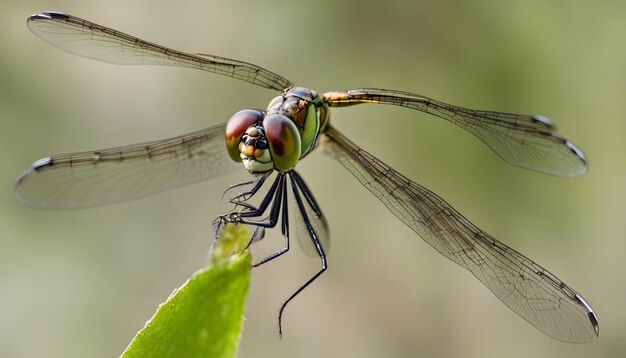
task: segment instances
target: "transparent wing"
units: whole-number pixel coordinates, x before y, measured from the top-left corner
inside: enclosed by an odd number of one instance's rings
[[[204,54],[194,55],[171,49],[139,39],[121,32],[66,14],[58,12],[45,12],[30,16],[27,21],[27,25],[32,32],[57,47],[77,55],[116,64],[146,64],[179,66],[194,68],[234,78],[263,87],[280,91],[292,86],[291,82],[279,75],[252,64],[240,61]]]
[[[447,104],[416,94],[391,90],[369,88],[324,93],[324,97],[328,104],[335,107],[366,103],[377,103],[395,105],[428,113],[447,120],[475,135],[491,148],[495,153],[510,164],[552,175],[570,177],[582,175],[587,171],[587,160],[584,154],[572,143],[557,133],[556,129],[548,119],[539,115],[526,115],[498,112],[474,110]]]
[[[443,255],[468,270],[484,284],[506,305],[542,332],[561,341],[580,343],[592,341],[599,335],[597,318],[589,304],[575,291],[549,272],[531,260],[497,240],[471,223],[441,198],[432,192],[413,182],[370,154],[358,147],[335,129],[330,126],[322,139],[325,151],[336,159],[389,208],[389,210],[427,242]]]
[[[230,172],[240,167],[227,154],[224,141],[224,132],[225,124],[221,124],[210,128],[168,139],[96,151],[57,155],[40,159],[35,162],[17,178],[15,189],[18,199],[26,205],[54,208],[71,208],[86,207],[134,199],[172,188],[189,184]]]

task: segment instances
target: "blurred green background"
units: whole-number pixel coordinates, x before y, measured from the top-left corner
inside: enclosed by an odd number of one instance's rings
[[[473,136],[439,119],[404,109],[381,106],[361,106],[333,111],[333,123],[359,144],[411,178],[439,194],[480,227],[549,269],[579,292],[592,304],[600,319],[600,339],[589,345],[569,345],[550,339],[513,313],[467,272],[443,258],[393,216],[337,163],[318,153],[298,165],[328,217],[334,243],[327,273],[287,307],[282,342],[277,335],[277,312],[282,301],[320,266],[318,261],[302,255],[296,247],[287,256],[253,271],[240,357],[431,357],[613,357],[626,353],[626,279],[625,161],[626,3],[615,1],[572,2],[566,1],[255,1],[248,4],[231,1],[38,1],[4,2],[0,34],[0,217],[0,357],[109,357],[118,355],[171,291],[206,263],[212,219],[229,207],[219,200],[227,185],[246,176],[233,175],[131,202],[84,210],[52,211],[27,208],[17,204],[12,189],[14,178],[34,160],[49,154],[130,144],[192,131],[223,121],[243,107],[263,107],[276,94],[235,80],[188,69],[144,66],[115,66],[76,57],[45,44],[24,26],[27,15],[46,10],[61,10],[164,45],[191,52],[204,52],[251,62],[281,74],[298,84],[322,91],[369,86],[411,91],[465,107],[524,113],[541,113],[557,123],[562,133],[584,150],[590,160],[590,172],[574,180],[549,177],[507,165]],[[275,232],[252,251],[256,259],[282,246],[282,241]]]

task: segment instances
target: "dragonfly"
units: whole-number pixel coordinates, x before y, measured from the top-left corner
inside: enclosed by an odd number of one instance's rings
[[[263,239],[266,229],[280,229],[280,236],[284,238],[284,248],[257,262],[254,267],[266,263],[288,252],[291,238],[295,236],[306,254],[319,258],[322,267],[281,304],[278,321],[280,335],[284,309],[292,300],[326,271],[330,237],[326,219],[312,192],[296,169],[296,164],[317,149],[336,160],[376,197],[400,220],[441,254],[469,271],[509,308],[543,333],[560,341],[577,343],[592,342],[599,334],[598,319],[589,303],[577,292],[543,267],[490,235],[471,222],[438,195],[413,181],[357,145],[330,123],[330,108],[367,104],[383,104],[404,107],[444,119],[473,134],[505,161],[516,166],[555,176],[574,177],[586,173],[588,161],[582,151],[560,134],[550,120],[540,115],[528,115],[470,109],[444,103],[415,93],[375,88],[363,88],[322,93],[307,88],[294,86],[288,79],[254,64],[207,54],[192,54],[161,46],[65,13],[50,11],[31,15],[26,23],[33,33],[55,46],[73,54],[114,64],[142,64],[187,67],[226,76],[278,92],[266,109],[248,108],[235,113],[226,123],[167,139],[107,149],[49,156],[37,160],[16,179],[15,190],[18,200],[25,205],[50,208],[82,208],[134,199],[244,169],[252,175],[250,180],[232,185],[225,192],[235,208],[215,220],[217,230],[230,222],[254,227],[250,242]],[[249,202],[254,196],[257,206]]]

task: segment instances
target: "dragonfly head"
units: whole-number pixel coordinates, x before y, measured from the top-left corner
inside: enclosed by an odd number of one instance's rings
[[[257,109],[245,109],[234,114],[226,125],[225,136],[227,149],[231,159],[243,163],[247,170],[253,173],[267,172],[274,169],[282,171],[288,170],[294,167],[300,157],[301,151],[301,143],[299,131],[292,120],[282,114],[267,114]]]
[[[266,112],[256,109],[245,109],[234,114],[227,123],[225,134],[227,148],[230,156],[234,161],[242,162],[249,171],[255,173],[266,172],[274,169],[284,171],[292,169],[296,164],[298,160],[313,150],[317,141],[320,131],[328,121],[328,108],[323,99],[316,91],[301,87],[295,87],[287,90],[272,100],[269,104]]]

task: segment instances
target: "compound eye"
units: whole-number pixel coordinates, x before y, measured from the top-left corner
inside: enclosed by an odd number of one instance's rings
[[[282,171],[292,169],[300,158],[301,150],[301,139],[297,128],[294,123],[290,119],[283,115],[277,114],[272,114],[266,116],[263,122],[266,137],[269,144],[270,152],[275,168]]]
[[[262,121],[264,116],[263,112],[253,109],[245,109],[234,114],[227,122],[225,130],[225,140],[229,156],[236,162],[241,162],[242,160],[240,156],[239,145],[241,138],[249,127]]]

